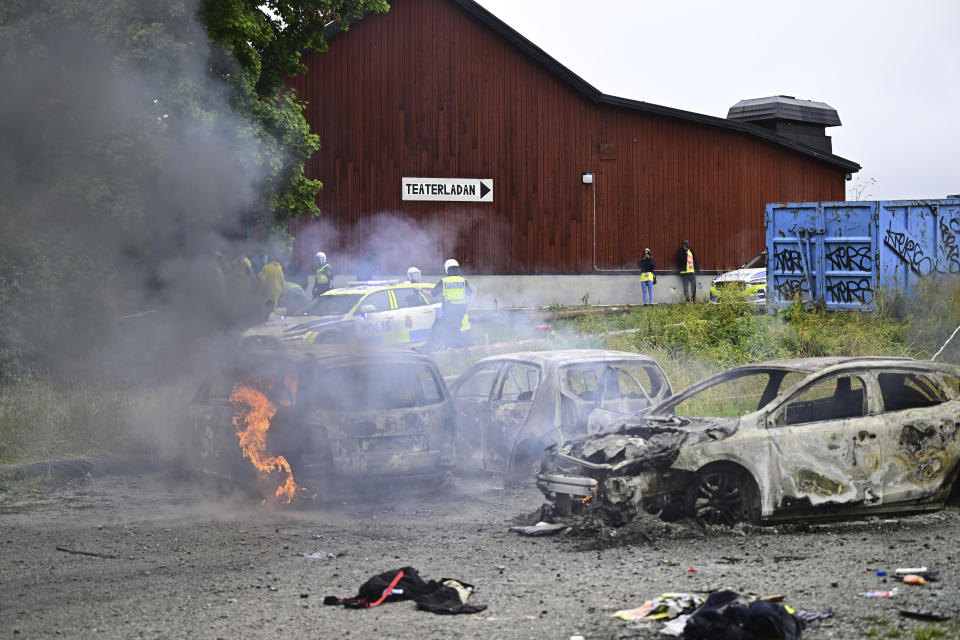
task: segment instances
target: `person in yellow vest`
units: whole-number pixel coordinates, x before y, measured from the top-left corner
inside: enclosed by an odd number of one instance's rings
[[[321,295],[332,288],[333,274],[332,266],[327,261],[325,252],[317,252],[315,255],[316,270],[315,275],[315,281],[312,292],[314,298]]]
[[[638,263],[638,267],[641,273],[640,279],[641,283],[643,304],[653,304],[653,285],[655,282],[654,270],[656,265],[655,261],[649,248],[645,248],[641,259]]]
[[[424,351],[433,351],[437,346],[438,341],[442,338],[445,346],[450,349],[461,345],[460,335],[464,317],[467,311],[467,297],[474,293],[464,277],[460,276],[460,268],[458,262],[453,259],[447,259],[444,264],[445,276],[433,288],[431,295],[434,299],[441,298],[442,302],[442,313],[438,315],[436,319],[427,342],[424,346]]]
[[[680,268],[680,273],[682,281],[684,296],[687,302],[696,302],[696,279],[697,263],[695,254],[689,245],[689,241],[685,239],[677,253],[677,257]]]
[[[278,262],[274,260],[266,263],[259,273],[259,277],[266,300],[267,313],[276,309],[279,298],[286,291],[286,284],[283,273],[282,265]]]

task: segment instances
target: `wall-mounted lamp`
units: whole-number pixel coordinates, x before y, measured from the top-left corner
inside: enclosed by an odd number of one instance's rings
[[[583,172],[582,176],[582,180],[583,184],[592,184],[594,180],[594,174],[591,172]]]

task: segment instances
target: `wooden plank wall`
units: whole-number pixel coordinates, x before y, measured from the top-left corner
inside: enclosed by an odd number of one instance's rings
[[[340,272],[350,272],[356,258],[371,250],[384,273],[400,273],[414,263],[428,273],[438,273],[444,258],[456,257],[468,273],[590,273],[598,269],[635,269],[642,247],[651,247],[661,269],[673,269],[679,241],[689,238],[704,270],[735,268],[764,247],[763,214],[766,202],[844,199],[844,170],[744,133],[590,102],[492,30],[447,0],[395,0],[387,14],[370,16],[331,40],[329,52],[305,57],[309,72],[289,82],[307,106],[306,115],[323,146],[307,165],[308,176],[320,178],[325,185],[318,198],[321,220],[294,223],[301,257],[323,248]],[[494,203],[469,204],[401,201],[401,177],[493,178]],[[581,184],[584,170],[597,174],[594,186]]]

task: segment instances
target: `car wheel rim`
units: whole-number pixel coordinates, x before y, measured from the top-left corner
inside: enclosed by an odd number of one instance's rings
[[[702,477],[696,488],[693,503],[693,512],[696,519],[702,525],[719,525],[732,526],[743,519],[744,509],[744,493],[740,482],[726,474],[718,473],[711,473]]]

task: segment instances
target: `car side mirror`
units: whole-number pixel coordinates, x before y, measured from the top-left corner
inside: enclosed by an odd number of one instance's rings
[[[359,307],[359,312],[364,318],[368,314],[374,312],[377,310],[375,306],[371,304],[366,304]]]

